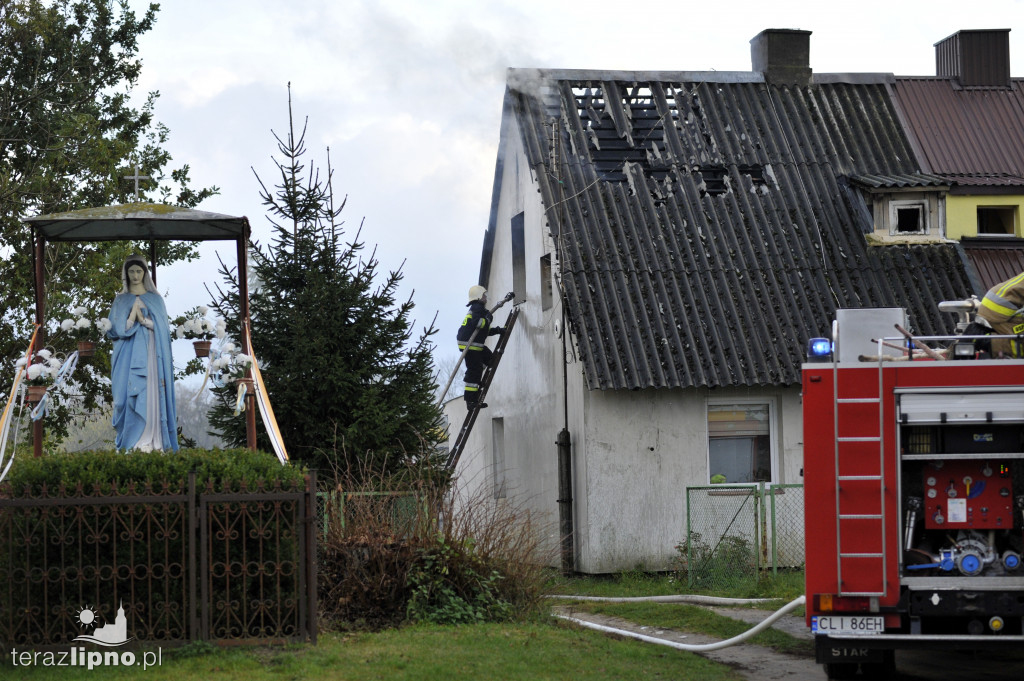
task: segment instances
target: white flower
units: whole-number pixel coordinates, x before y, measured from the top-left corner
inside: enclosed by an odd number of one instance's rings
[[[85,315],[88,311],[86,307],[80,306],[72,309],[71,312],[72,314],[80,317]]]
[[[219,339],[224,339],[226,336],[226,329],[221,327],[218,327],[216,331],[216,337]]]
[[[203,305],[199,305],[201,306],[198,306],[198,310],[199,314],[205,316],[209,310],[208,306]]]
[[[203,331],[209,333],[213,332],[215,327],[211,321],[207,319],[203,319],[199,321]]]
[[[229,342],[224,345],[223,352],[227,353],[231,353],[235,352],[236,348],[235,344],[233,343]]]
[[[246,367],[252,363],[252,357],[249,355],[239,353],[235,358],[236,363],[241,367]]]
[[[53,373],[60,369],[62,364],[61,360],[56,357],[52,357],[46,361],[46,365],[51,371]]]
[[[52,355],[51,351],[45,348],[42,348],[35,354],[39,357],[43,359],[48,359]]]
[[[78,329],[86,329],[92,327],[92,322],[84,317],[80,317],[75,323],[75,327]]]
[[[216,323],[216,328],[219,329],[226,329],[226,321],[222,319],[218,319]]]
[[[38,378],[44,370],[44,366],[40,364],[33,364],[27,368],[27,376],[29,380],[34,380]]]
[[[112,325],[111,321],[107,318],[101,318],[97,320],[96,325],[97,329],[102,333],[105,333],[111,329]]]
[[[15,365],[15,368],[21,367],[25,365],[26,364],[26,360],[25,356],[21,356],[17,361]]]
[[[174,333],[176,338],[180,339],[185,337],[185,330],[183,325],[178,325],[175,329]]]
[[[61,322],[60,327],[62,331],[67,331],[71,329],[75,324],[74,320],[70,319],[66,319]]]

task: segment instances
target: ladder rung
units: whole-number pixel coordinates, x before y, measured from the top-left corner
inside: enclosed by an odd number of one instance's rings
[[[883,516],[880,514],[841,514],[838,516],[840,520],[857,519],[882,519]]]
[[[883,558],[885,554],[881,553],[840,553],[840,558]]]
[[[843,481],[882,481],[882,476],[875,475],[871,476],[864,475],[866,476],[838,476],[836,480]]]

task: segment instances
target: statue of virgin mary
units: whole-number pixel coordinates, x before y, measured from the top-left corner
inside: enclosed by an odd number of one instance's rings
[[[153,283],[145,260],[139,255],[128,256],[122,268],[122,291],[114,299],[109,316],[112,326],[106,335],[114,341],[111,359],[111,376],[113,399],[113,425],[116,431],[116,449],[178,450],[173,364],[168,319],[163,301]]]

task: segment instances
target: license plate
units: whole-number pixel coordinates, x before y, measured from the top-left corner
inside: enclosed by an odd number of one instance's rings
[[[842,616],[820,615],[812,618],[812,632],[823,634],[842,634],[847,635],[852,634],[867,635],[880,634],[884,632],[884,616]]]

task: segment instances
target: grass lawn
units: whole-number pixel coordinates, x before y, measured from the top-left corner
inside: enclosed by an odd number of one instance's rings
[[[243,647],[216,649],[207,645],[163,651],[162,665],[142,671],[141,667],[97,667],[90,671],[81,667],[13,666],[10,661],[0,662],[0,677],[30,681],[74,681],[78,679],[145,679],[154,681],[340,679],[347,681],[369,681],[457,679],[486,679],[490,681],[624,681],[670,679],[681,681],[735,681],[741,677],[728,667],[690,653],[631,640],[618,639],[540,615],[529,622],[464,626],[412,626],[376,633],[322,633],[317,646]],[[661,603],[606,603],[559,600],[553,602],[572,604],[576,609],[613,615],[652,626],[692,631],[727,639],[751,627],[693,606]],[[692,593],[672,577],[632,571],[608,577],[562,577],[553,572],[548,587],[552,593],[601,596],[645,596]],[[802,572],[765,579],[753,588],[718,595],[736,597],[763,597],[780,599],[769,607],[774,610],[803,592]],[[777,650],[805,654],[809,645],[780,632],[766,631],[752,641]]]
[[[622,640],[543,619],[533,622],[514,624],[485,624],[455,627],[417,626],[370,634],[322,634],[318,646],[236,648],[195,655],[164,652],[163,665],[143,671],[139,668],[97,667],[91,671],[78,667],[12,667],[9,662],[0,667],[0,677],[31,681],[71,681],[77,679],[135,679],[185,681],[243,679],[247,681],[290,679],[398,680],[475,679],[521,681],[635,681],[641,679],[732,681],[741,678],[729,668],[689,653],[635,641]]]

